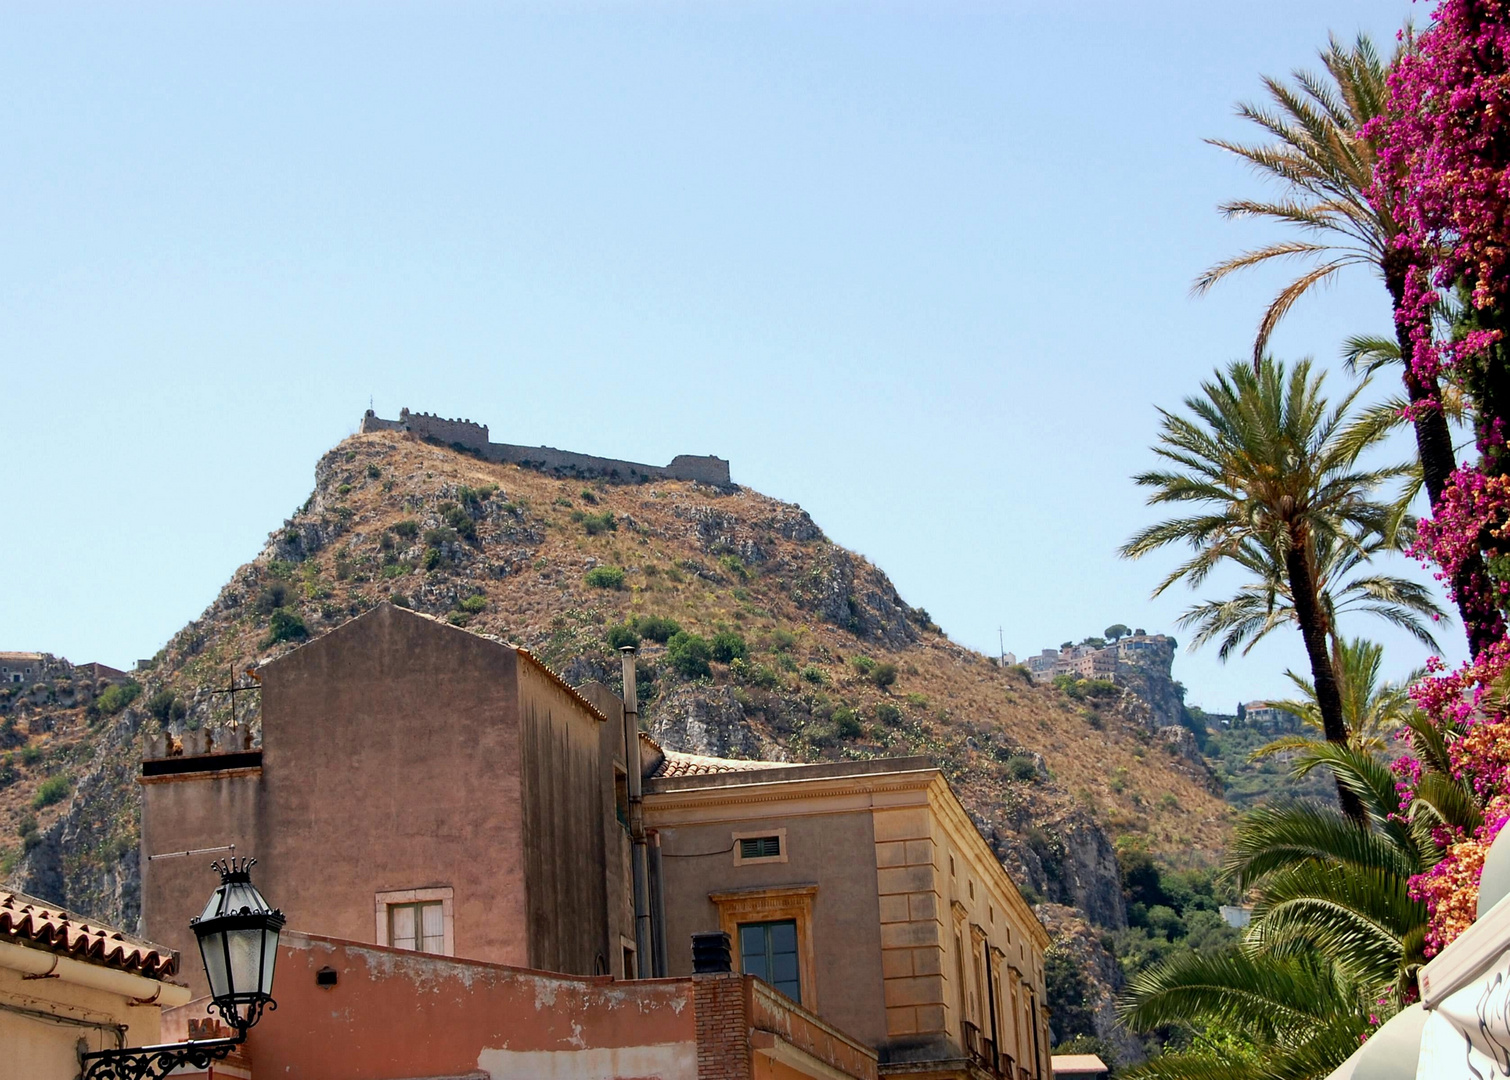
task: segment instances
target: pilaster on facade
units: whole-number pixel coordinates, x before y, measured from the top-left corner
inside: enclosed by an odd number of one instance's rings
[[[932,816],[925,805],[876,811],[873,817],[880,905],[883,984],[888,1036],[901,1037],[946,1032],[947,1018],[943,938],[943,903],[939,892],[938,847],[933,834]]]

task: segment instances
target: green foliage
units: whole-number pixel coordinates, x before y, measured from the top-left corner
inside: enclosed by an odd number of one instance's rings
[[[683,631],[679,631],[667,641],[667,657],[673,668],[686,679],[708,678],[711,674],[709,661],[713,652],[710,643],[702,637]]]
[[[394,534],[406,540],[412,541],[419,535],[420,527],[419,523],[412,519],[405,519],[397,522],[391,527]]]
[[[742,635],[732,631],[724,631],[715,635],[710,644],[711,658],[716,661],[727,664],[737,659],[742,660],[748,658],[749,650],[746,641]]]
[[[584,577],[585,582],[591,587],[616,590],[622,588],[625,578],[625,573],[622,568],[604,565],[595,567],[588,571]]]
[[[1057,676],[1053,680],[1053,686],[1075,701],[1092,701],[1117,697],[1121,692],[1116,683],[1108,680],[1090,679],[1082,679],[1066,674]]]
[[[847,706],[842,706],[834,711],[832,719],[839,736],[846,739],[856,739],[863,735],[864,729],[855,710]]]
[[[868,657],[861,655],[857,655],[850,658],[850,664],[860,676],[869,676],[876,666],[875,661]]]
[[[59,802],[66,798],[71,788],[71,781],[66,775],[58,774],[44,780],[35,793],[31,802],[32,809],[41,809]]]
[[[1006,763],[1008,774],[1015,780],[1021,782],[1035,782],[1040,778],[1037,763],[1031,756],[1023,754],[1014,754],[1007,759]]]
[[[149,697],[146,704],[149,713],[163,725],[182,720],[187,712],[186,704],[170,689],[165,687],[157,691]]]
[[[135,701],[142,691],[142,687],[132,680],[122,684],[111,684],[96,698],[94,705],[99,714],[103,716],[115,715]]]
[[[1103,632],[1104,637],[1113,642],[1130,635],[1133,631],[1124,624],[1116,623],[1106,628]]]
[[[438,507],[439,512],[449,528],[455,531],[456,536],[474,544],[477,540],[477,535],[475,523],[469,513],[462,507],[452,502],[443,502]]]
[[[585,514],[580,517],[580,521],[587,535],[594,536],[617,530],[618,526],[614,514],[607,509],[597,514]]]
[[[780,677],[774,668],[760,663],[751,663],[742,658],[736,658],[730,661],[730,672],[743,683],[767,690],[774,689],[780,685]]]
[[[721,556],[718,561],[724,569],[741,582],[749,581],[751,575],[744,561],[732,553]]]
[[[301,616],[295,612],[284,609],[279,609],[273,613],[269,623],[269,634],[264,643],[269,645],[289,641],[301,641],[308,638],[309,632]]]
[[[265,615],[269,614],[273,611],[286,605],[289,593],[287,585],[283,581],[275,580],[261,588],[254,604],[254,609],[258,614]]]
[[[1049,947],[1044,956],[1044,971],[1048,1003],[1055,1033],[1062,1039],[1095,1035],[1095,1010],[1089,1003],[1090,989],[1079,964],[1068,951],[1056,944]]]
[[[42,839],[37,820],[32,814],[25,814],[18,825],[17,834],[22,841],[24,853],[29,853],[40,844]]]
[[[822,668],[812,663],[802,668],[799,674],[804,681],[821,686],[827,685],[830,681],[827,672]]]
[[[480,613],[487,608],[488,600],[484,594],[475,594],[457,602],[456,607],[459,611],[472,615]]]
[[[894,726],[901,721],[902,712],[897,706],[883,702],[875,705],[873,711],[877,721],[888,726]]]
[[[898,671],[896,664],[888,662],[875,663],[869,673],[869,679],[878,689],[887,690],[897,681]]]
[[[628,647],[638,646],[641,640],[641,634],[632,620],[609,627],[605,635],[605,639],[610,648],[617,650]]]
[[[639,634],[645,639],[658,643],[665,644],[675,635],[681,631],[681,627],[675,620],[662,616],[652,616],[643,616],[636,620],[635,626]]]
[[[423,568],[428,571],[436,569],[442,562],[443,558],[441,551],[435,547],[430,547],[425,551],[422,561]]]
[[[381,468],[375,464],[369,464],[366,468],[366,474],[369,479],[379,479],[381,476]]]
[[[21,749],[21,760],[23,764],[28,767],[32,766],[40,762],[45,757],[45,752],[40,746],[33,744],[28,744]]]

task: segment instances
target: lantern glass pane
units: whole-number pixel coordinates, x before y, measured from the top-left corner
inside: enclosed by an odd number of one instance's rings
[[[225,958],[224,934],[220,933],[207,934],[200,939],[200,946],[212,997],[216,998],[224,996],[230,992],[229,981]]]
[[[278,931],[269,929],[263,936],[263,949],[260,992],[265,995],[271,996],[274,971],[277,955],[279,936]]]
[[[263,932],[260,928],[227,931],[230,962],[230,971],[233,994],[243,994],[256,991],[260,983],[260,971],[262,956],[262,942]]]

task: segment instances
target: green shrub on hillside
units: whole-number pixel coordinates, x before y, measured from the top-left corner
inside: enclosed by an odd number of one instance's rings
[[[780,685],[780,678],[776,671],[768,665],[757,663],[751,663],[742,658],[736,658],[730,661],[730,669],[732,674],[743,683],[763,689],[774,689]]]
[[[639,634],[645,639],[663,644],[668,642],[674,635],[681,631],[681,627],[675,620],[662,616],[642,616],[636,622],[636,628]]]
[[[861,655],[852,656],[849,662],[856,672],[862,676],[869,676],[875,666],[875,661],[868,657]]]
[[[737,659],[743,660],[747,658],[749,653],[748,645],[742,635],[732,631],[724,631],[715,635],[710,645],[711,659],[727,664]]]
[[[488,602],[487,596],[480,594],[475,594],[457,602],[456,607],[459,611],[475,615],[486,609]]]
[[[41,761],[46,754],[41,747],[34,744],[28,744],[21,749],[21,760],[24,765],[29,767],[34,765]]]
[[[708,678],[712,674],[709,662],[711,655],[711,644],[702,637],[683,631],[679,631],[667,641],[667,657],[673,668],[686,679]]]
[[[71,782],[68,777],[60,774],[48,778],[39,787],[33,797],[31,805],[34,809],[41,809],[61,801],[68,795],[71,787]]]
[[[639,646],[641,634],[632,621],[622,623],[609,627],[605,635],[605,639],[610,648],[617,650],[627,647]]]
[[[284,609],[279,609],[273,613],[269,623],[269,634],[264,643],[270,645],[288,641],[301,641],[308,638],[309,632],[301,616],[294,612]]]
[[[809,664],[801,669],[800,676],[803,680],[816,685],[828,685],[829,677],[826,671],[817,665]]]
[[[149,713],[163,725],[183,719],[187,712],[185,704],[171,689],[163,688],[151,695],[146,702]]]
[[[419,523],[412,519],[405,519],[397,522],[392,526],[393,533],[406,540],[412,541],[418,536],[420,529]]]
[[[875,663],[868,674],[869,679],[878,689],[887,690],[896,682],[898,675],[898,670],[895,664],[888,662]]]
[[[283,581],[274,580],[261,589],[255,602],[254,607],[257,613],[265,615],[286,605],[288,597],[288,587]]]
[[[832,718],[839,736],[848,739],[855,739],[863,735],[864,729],[855,710],[847,706],[842,706],[835,710]]]
[[[141,686],[132,680],[122,684],[111,684],[95,699],[94,706],[99,715],[108,716],[116,714],[137,699],[141,692]]]
[[[470,542],[476,543],[477,538],[475,523],[465,509],[452,502],[443,502],[438,508],[448,527],[455,531],[456,535]]]
[[[1022,782],[1035,782],[1040,778],[1037,763],[1031,756],[1023,754],[1014,754],[1007,758],[1006,765],[1008,773],[1014,780]]]
[[[892,726],[900,722],[902,714],[898,707],[889,703],[877,703],[873,709],[876,720],[885,725]]]
[[[584,579],[589,586],[607,589],[621,589],[625,579],[625,573],[622,568],[610,566],[598,566],[588,571]]]
[[[605,510],[598,514],[582,514],[579,519],[587,535],[594,536],[617,530],[617,522],[614,515],[611,511]]]

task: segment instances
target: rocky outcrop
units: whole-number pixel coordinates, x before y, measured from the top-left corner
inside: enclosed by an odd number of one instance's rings
[[[821,552],[793,587],[793,598],[828,623],[846,629],[860,638],[880,641],[892,648],[901,648],[918,640],[918,624],[927,620],[904,602],[888,578],[877,569],[841,548],[830,546]]]
[[[1123,1067],[1141,1062],[1147,1056],[1142,1045],[1118,1020],[1115,1003],[1124,983],[1121,969],[1099,934],[1075,909],[1058,903],[1036,904],[1035,911],[1052,939],[1046,960],[1053,1031],[1056,1043],[1078,1034],[1092,1034],[1112,1047],[1118,1057],[1117,1065]]]
[[[757,730],[749,721],[732,688],[689,685],[678,688],[657,704],[649,721],[649,733],[666,749],[709,756],[742,759],[784,761],[788,756],[780,746]]]
[[[69,910],[84,913],[102,913],[119,927],[134,928],[139,924],[141,900],[138,842],[141,793],[135,781],[140,754],[139,743],[140,713],[129,707],[115,720],[96,745],[93,759],[79,775],[65,812],[40,835],[40,840],[23,858],[15,873],[23,891],[49,900]]]

